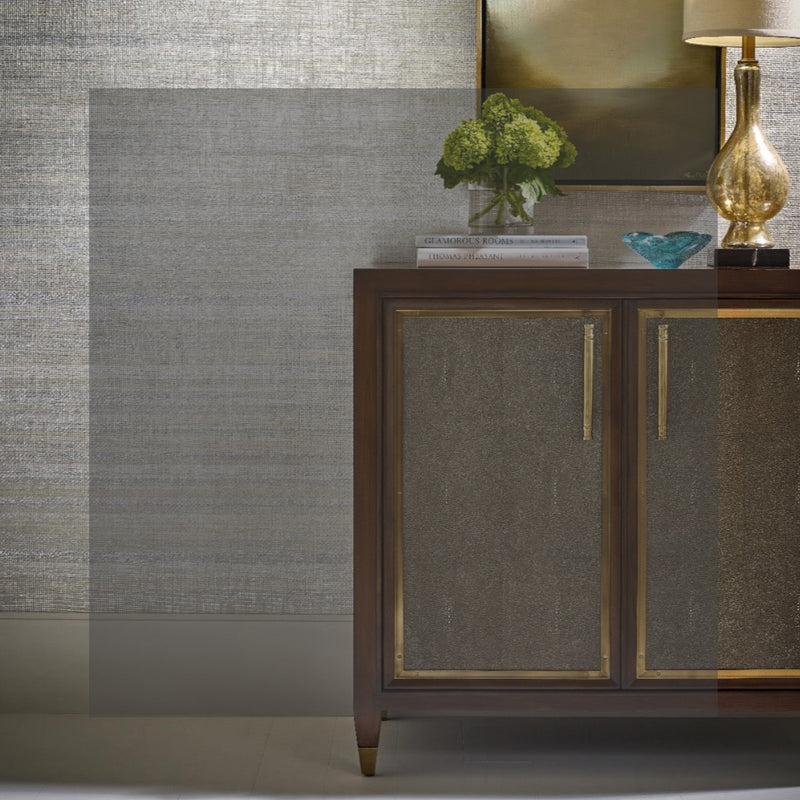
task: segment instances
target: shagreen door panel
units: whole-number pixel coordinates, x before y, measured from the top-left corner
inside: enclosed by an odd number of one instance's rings
[[[394,457],[390,469],[394,491],[394,638],[393,678],[450,680],[503,678],[607,680],[610,674],[609,561],[607,482],[608,370],[604,364],[611,328],[610,312],[578,309],[397,309],[394,321]]]
[[[647,491],[640,510],[638,624],[638,678],[664,679],[716,678],[722,681],[800,677],[800,319],[800,309],[770,308],[722,308],[640,312],[640,337],[645,338],[647,387],[641,387],[640,471]],[[666,431],[659,431],[659,384],[667,363]],[[665,329],[668,341],[666,357],[663,342]]]

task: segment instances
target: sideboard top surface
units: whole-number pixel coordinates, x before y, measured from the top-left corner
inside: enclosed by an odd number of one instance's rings
[[[420,295],[445,292],[451,295],[499,295],[507,293],[541,295],[549,294],[622,298],[663,297],[730,298],[800,300],[800,269],[776,269],[754,268],[679,270],[633,269],[484,269],[466,268],[420,269],[412,267],[354,269],[355,284],[358,289],[387,296]]]

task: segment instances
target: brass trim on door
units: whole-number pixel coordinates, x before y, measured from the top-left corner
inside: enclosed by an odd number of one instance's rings
[[[677,670],[648,668],[646,663],[647,583],[647,375],[647,322],[651,319],[696,319],[700,318],[735,319],[773,319],[800,318],[800,308],[736,307],[714,308],[640,308],[638,312],[638,385],[637,392],[638,414],[638,464],[637,533],[636,652],[636,678],[652,680],[717,679],[800,678],[800,669],[759,669]],[[661,376],[661,331],[667,325],[659,325],[659,379]],[[661,388],[659,384],[659,417],[657,424],[660,440],[661,424]],[[664,432],[666,436],[666,402],[665,398]],[[666,370],[666,356],[663,364]]]
[[[594,363],[594,323],[586,323],[584,327],[584,395],[583,418],[583,441],[592,441],[593,401]]]
[[[394,531],[394,642],[392,671],[395,679],[456,679],[501,680],[505,679],[552,680],[576,679],[581,680],[608,680],[611,676],[611,537],[609,497],[610,471],[610,449],[608,438],[610,415],[610,353],[612,338],[612,315],[609,309],[585,309],[511,308],[505,309],[399,308],[394,310],[394,414]],[[607,362],[602,375],[603,399],[601,436],[602,489],[601,506],[601,617],[599,670],[407,670],[404,665],[403,571],[403,521],[402,517],[403,477],[403,394],[402,390],[403,348],[403,322],[412,317],[505,318],[565,318],[576,319],[599,318],[602,328],[603,354]],[[594,345],[592,341],[592,364]]]
[[[658,330],[658,440],[663,441],[667,440],[667,413],[668,391],[668,358],[669,326],[665,324],[659,324]]]

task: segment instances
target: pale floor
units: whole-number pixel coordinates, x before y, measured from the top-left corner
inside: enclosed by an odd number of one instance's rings
[[[384,723],[376,778],[359,776],[352,721],[346,718],[131,718],[74,716],[0,715],[0,796],[4,800],[106,799],[279,797],[474,798],[623,798],[633,800],[800,800],[800,720],[720,720],[432,719],[390,720]]]

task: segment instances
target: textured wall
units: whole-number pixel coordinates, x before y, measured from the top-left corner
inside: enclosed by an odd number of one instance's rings
[[[475,16],[473,3],[460,0],[396,0],[368,5],[356,0],[264,0],[176,2],[39,2],[35,0],[4,0],[2,33],[3,147],[0,152],[3,277],[0,286],[0,407],[5,417],[0,437],[0,479],[3,485],[2,556],[2,611],[68,611],[88,609],[89,299],[89,90],[94,88],[425,87],[470,87],[474,82]],[[622,230],[715,226],[702,197],[682,194],[578,192],[540,208],[540,229],[587,231],[595,242],[593,262],[638,263],[616,242]],[[343,265],[343,251],[311,250],[304,257],[315,262],[311,294],[327,293],[338,321],[334,362],[345,364],[348,357],[349,286],[344,276],[351,266],[413,256],[410,247],[401,246],[396,220],[416,221],[420,198],[407,195],[391,211],[377,210],[352,264]],[[317,562],[330,556],[332,585],[310,601],[303,584],[275,584],[271,595],[283,611],[346,612],[349,576],[343,533],[349,526],[348,499],[341,495],[327,523],[341,533],[333,544],[315,523],[290,534],[304,537]],[[797,52],[766,53],[765,95],[774,90],[763,115],[797,182],[800,164],[796,148]],[[237,596],[238,586],[220,584],[214,569],[207,573],[212,599],[208,605],[178,602],[163,609],[268,611],[277,607]],[[781,243],[796,242],[800,220],[797,186],[791,203],[774,228]],[[461,210],[455,193],[442,193],[429,224],[459,223]],[[340,415],[350,402],[346,383],[338,373],[328,385],[324,376],[316,376]],[[276,432],[293,430],[280,414],[263,422]],[[282,309],[308,315],[306,300],[298,296]],[[287,514],[300,493],[287,488],[281,513]],[[341,492],[346,492],[347,452],[341,451]],[[313,468],[313,453],[296,467],[300,472]],[[289,421],[297,416],[297,406],[287,411]]]
[[[326,613],[349,608],[352,525],[351,286],[354,265],[401,257],[423,224],[448,225],[458,205],[429,178],[433,165],[419,156],[434,151],[472,103],[472,90],[348,89],[202,90],[104,90],[91,92],[90,462],[91,590],[93,611]]]
[[[2,152],[3,277],[0,312],[1,406],[7,422],[0,434],[0,478],[3,484],[2,586],[1,609],[7,611],[69,611],[89,608],[88,426],[89,204],[89,91],[99,87],[339,87],[468,86],[474,72],[475,30],[474,6],[453,0],[393,0],[379,6],[357,2],[279,0],[275,2],[88,2],[3,1],[2,68],[4,145]],[[339,497],[323,531],[311,524],[302,530],[316,559],[335,563],[330,581],[310,601],[303,584],[279,583],[273,590],[280,610],[346,611],[349,607],[349,541],[341,533],[349,527],[349,479],[342,478]],[[340,334],[332,363],[348,362],[349,286],[340,252],[308,252],[298,260],[316,260],[314,296],[328,292]],[[211,601],[193,606],[197,610],[220,607],[248,611],[271,611],[277,606],[255,605],[238,586],[222,586],[209,575]],[[400,210],[380,210],[390,217],[370,232],[356,263],[393,255],[383,251],[383,234]],[[293,399],[286,379],[287,411],[264,422],[289,438],[305,401]],[[350,400],[345,373],[326,388],[340,420]],[[337,475],[346,476],[350,447],[343,447]],[[314,452],[295,469],[301,472],[317,469]],[[281,306],[281,313],[303,315],[310,306]],[[328,529],[338,530],[336,544],[326,551]],[[285,510],[297,508],[282,495]],[[334,443],[347,441],[343,430]],[[187,608],[176,599],[174,611]]]

